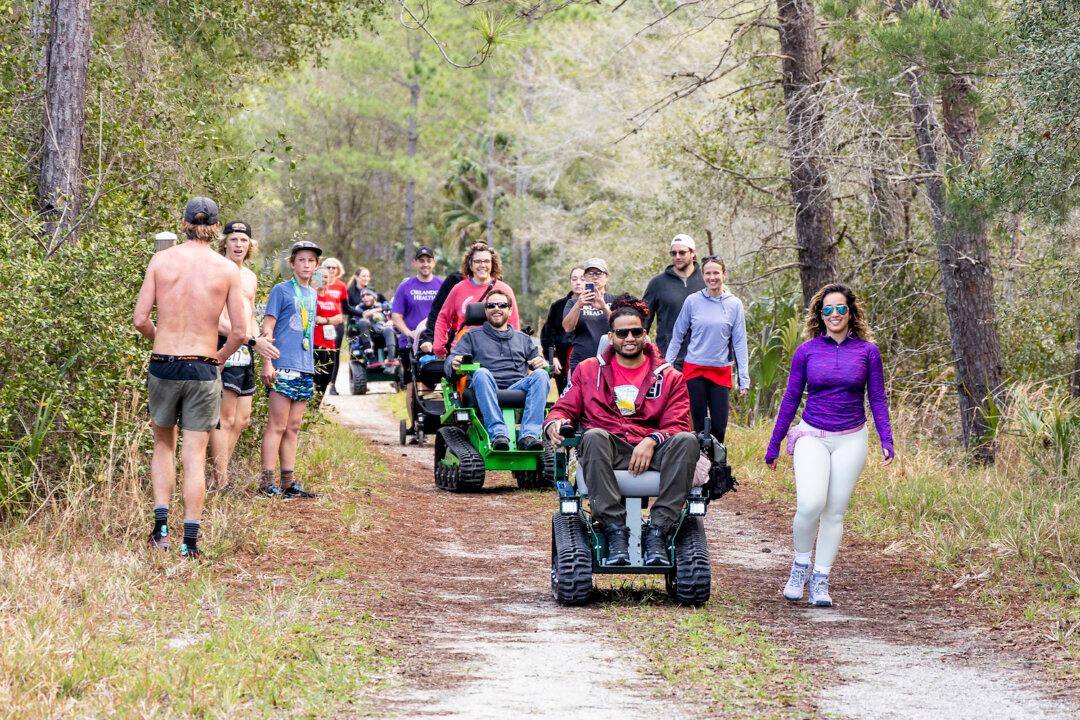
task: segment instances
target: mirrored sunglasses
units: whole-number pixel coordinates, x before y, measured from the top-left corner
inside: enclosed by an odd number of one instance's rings
[[[823,307],[821,313],[823,317],[828,317],[832,315],[834,311],[840,316],[847,315],[848,307],[842,304],[834,306],[828,305]]]

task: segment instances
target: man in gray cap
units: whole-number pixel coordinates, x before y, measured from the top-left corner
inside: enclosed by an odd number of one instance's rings
[[[608,317],[610,313],[610,303],[614,301],[614,296],[605,292],[608,278],[608,266],[602,258],[590,258],[584,264],[584,291],[574,304],[568,302],[564,311],[563,328],[572,337],[572,348],[569,361],[568,377],[572,379],[573,371],[580,362],[589,357],[595,356],[598,350],[600,338],[608,332]]]
[[[643,298],[649,310],[646,326],[647,330],[656,322],[656,343],[662,355],[666,354],[675,322],[687,297],[705,287],[703,278],[695,255],[696,249],[695,242],[688,234],[678,234],[670,242],[670,254],[672,262],[664,271],[652,278],[648,284]],[[675,362],[675,367],[681,371],[686,352],[685,341]]]
[[[205,494],[205,465],[209,432],[218,426],[222,388],[219,367],[246,341],[247,322],[239,266],[220,255],[211,244],[217,238],[221,228],[216,204],[207,197],[195,197],[186,206],[181,228],[186,242],[156,253],[150,261],[134,310],[134,326],[153,343],[147,384],[149,409],[154,437],[154,450],[151,468],[155,523],[149,541],[152,548],[169,548],[168,508],[175,484],[174,458],[178,425],[183,431],[183,471],[184,533],[181,555],[192,560],[201,557],[197,544]],[[226,308],[231,329],[223,345],[218,347],[218,320]],[[157,307],[156,326],[150,313]]]

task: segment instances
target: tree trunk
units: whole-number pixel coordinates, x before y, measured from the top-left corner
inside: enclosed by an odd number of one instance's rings
[[[839,275],[839,260],[833,232],[832,200],[826,167],[823,159],[825,142],[820,103],[820,86],[821,62],[812,0],[777,0],[779,16],[779,39],[782,56],[782,81],[790,147],[791,186],[801,283],[805,305],[820,287],[837,279]]]
[[[81,161],[86,108],[85,103],[91,43],[90,0],[52,0],[50,33],[48,42],[42,155],[38,192],[38,201],[43,221],[43,233],[50,237],[49,244],[54,251],[62,240],[74,244],[79,234],[76,223],[81,204]]]
[[[905,206],[901,183],[888,177],[886,170],[880,167],[873,167],[870,173],[869,194],[870,234],[874,247],[874,257],[872,261],[876,264],[881,262],[890,248],[895,248],[905,237]]]
[[[495,163],[494,158],[495,154],[496,132],[495,128],[496,94],[494,77],[490,81],[488,98],[489,128],[485,166],[487,179],[486,190],[486,243],[494,247],[495,199],[496,194],[495,171]]]
[[[1080,312],[1078,312],[1076,319],[1076,345],[1074,363],[1071,379],[1071,389],[1073,398],[1080,398]]]
[[[46,72],[47,53],[46,44],[47,37],[46,28],[46,23],[48,19],[48,0],[33,0],[31,8],[31,23],[30,30],[32,51],[34,62],[34,75],[39,94],[43,95]]]
[[[528,138],[533,117],[533,99],[535,88],[532,72],[533,68],[533,49],[531,45],[526,45],[522,57],[523,103],[522,109],[524,125],[522,129],[522,135]],[[520,241],[520,282],[519,291],[523,297],[528,297],[530,293],[530,245],[528,237],[522,237]],[[530,190],[530,175],[527,165],[521,163],[519,153],[519,163],[517,169],[517,178],[515,192],[517,197],[526,198]],[[527,32],[532,30],[532,16],[527,19]]]
[[[412,37],[414,33],[409,33],[410,53],[413,63],[412,76],[409,83],[410,101],[410,113],[408,122],[407,153],[409,160],[409,175],[406,181],[405,196],[405,219],[404,264],[406,273],[410,273],[415,244],[415,222],[416,190],[415,161],[418,143],[418,111],[421,89],[419,81],[420,43]]]
[[[1006,304],[1011,306],[1016,303],[1018,277],[1022,263],[1025,240],[1022,226],[1023,214],[1018,212],[1011,214],[1009,219],[1010,239],[1010,247],[1008,264],[1006,268],[1004,283],[1004,299]]]
[[[995,444],[987,441],[991,428],[987,414],[989,401],[998,404],[1001,399],[1002,374],[1000,344],[995,324],[993,284],[986,230],[982,218],[959,218],[948,204],[938,142],[938,129],[933,109],[921,90],[918,70],[910,67],[906,72],[916,138],[931,211],[931,219],[939,250],[939,263],[954,361],[964,443],[983,461],[993,462]],[[943,95],[943,111],[949,150],[955,159],[966,165],[974,161],[977,147],[977,124],[973,105],[970,101],[971,84],[969,78],[957,77],[947,80]]]

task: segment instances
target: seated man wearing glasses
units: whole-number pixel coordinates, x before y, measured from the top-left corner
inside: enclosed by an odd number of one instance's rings
[[[647,566],[668,564],[667,540],[675,528],[692,485],[695,467],[700,453],[699,441],[690,431],[688,392],[682,375],[668,364],[644,334],[648,307],[635,297],[624,295],[612,302],[608,336],[611,345],[600,358],[588,358],[578,365],[565,392],[550,411],[545,428],[553,443],[558,443],[562,424],[577,424],[583,432],[577,453],[589,494],[592,517],[603,525],[608,544],[606,565],[626,565],[630,563],[625,510],[614,470],[629,470],[634,476],[651,469],[660,471],[660,492],[653,503],[644,537],[644,561]]]
[[[496,290],[488,294],[485,305],[486,323],[465,333],[453,347],[445,362],[446,373],[449,377],[461,366],[464,356],[471,356],[473,362],[482,366],[473,375],[470,384],[481,412],[494,451],[510,450],[508,432],[498,402],[498,390],[520,390],[526,393],[520,434],[517,445],[520,450],[537,450],[543,447],[540,436],[550,379],[546,370],[547,364],[531,337],[509,325],[513,303],[507,294]]]

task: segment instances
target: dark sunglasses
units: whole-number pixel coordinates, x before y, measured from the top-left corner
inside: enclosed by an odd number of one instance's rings
[[[671,250],[670,253],[671,257],[680,256],[691,254],[692,251],[688,250]]]
[[[509,309],[511,306],[509,302],[489,302],[485,304],[485,308],[489,310],[496,309]]]
[[[843,316],[847,314],[848,308],[846,305],[841,304],[835,306],[835,311],[839,316]],[[823,317],[828,317],[833,314],[834,306],[828,305],[823,307],[821,313]]]
[[[616,337],[620,339],[625,339],[629,336],[633,336],[635,338],[641,338],[645,333],[645,329],[639,327],[637,328],[627,328],[615,330],[613,331]]]

